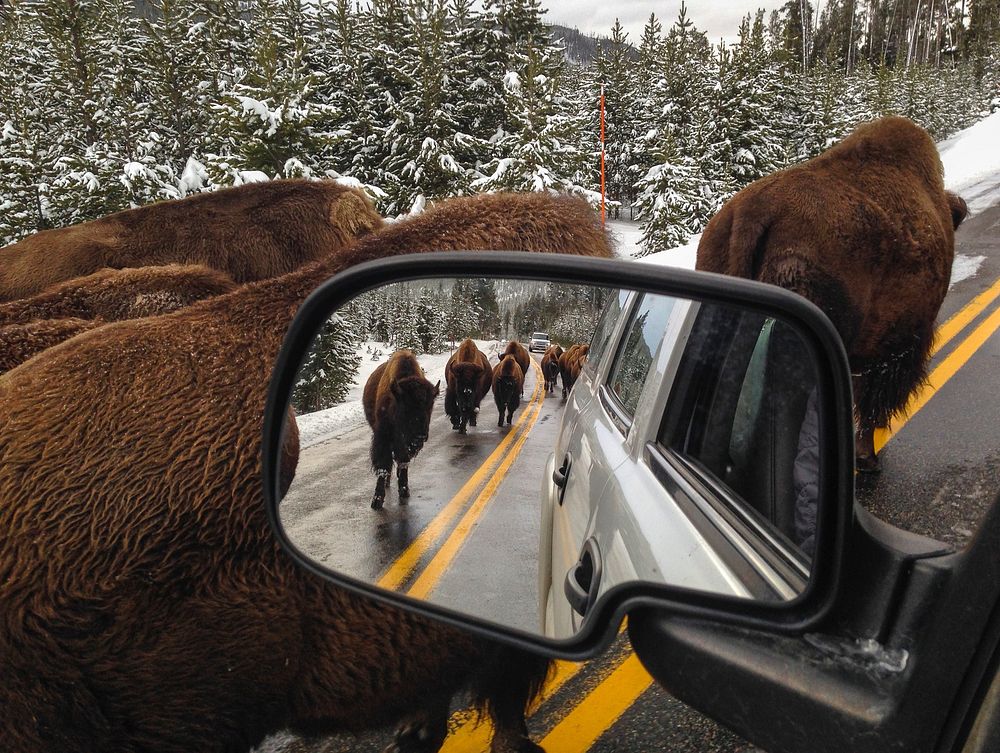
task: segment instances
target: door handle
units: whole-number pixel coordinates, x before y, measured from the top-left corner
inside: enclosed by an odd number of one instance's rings
[[[568,572],[564,584],[564,593],[569,604],[578,615],[585,616],[592,606],[597,594],[602,570],[600,552],[595,540],[591,538],[584,543],[579,560]]]
[[[558,503],[562,505],[566,485],[568,480],[568,476],[572,466],[572,458],[571,454],[567,453],[561,466],[553,471],[552,476],[552,481],[560,490],[558,497]]]

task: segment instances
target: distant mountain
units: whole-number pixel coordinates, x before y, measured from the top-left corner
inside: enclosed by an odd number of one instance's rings
[[[549,24],[550,35],[552,39],[565,47],[567,58],[572,62],[588,66],[592,64],[597,54],[598,45],[607,42],[609,38],[605,36],[598,36],[581,32],[575,28],[571,28],[557,24]],[[630,45],[634,57],[637,58],[638,52]]]
[[[549,25],[551,38],[565,47],[567,57],[570,61],[590,66],[595,59],[599,42],[604,38],[582,33],[577,29],[555,24]]]

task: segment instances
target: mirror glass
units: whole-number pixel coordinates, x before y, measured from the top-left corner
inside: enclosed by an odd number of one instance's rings
[[[523,280],[450,278],[397,283],[362,294],[329,316],[300,364],[291,400],[299,436],[298,466],[278,510],[282,526],[295,547],[317,564],[342,575],[531,633],[566,639],[579,631],[604,594],[628,582],[663,584],[763,601],[792,600],[808,583],[819,494],[821,421],[814,354],[793,325],[753,310],[627,290]]]

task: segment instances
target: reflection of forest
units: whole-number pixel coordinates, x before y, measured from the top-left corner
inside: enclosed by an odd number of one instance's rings
[[[440,353],[467,337],[482,340],[526,340],[533,331],[547,331],[552,341],[566,345],[589,340],[609,290],[597,287],[518,280],[471,278],[447,278],[396,283],[362,294],[334,314],[318,334],[299,372],[293,404],[302,411],[319,410],[342,402],[357,372],[360,359],[357,348],[366,341],[385,343],[385,358],[395,349],[408,348],[419,354]]]

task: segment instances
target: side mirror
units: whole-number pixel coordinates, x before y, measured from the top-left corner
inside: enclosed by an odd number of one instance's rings
[[[830,609],[837,587],[844,535],[853,493],[853,421],[846,354],[829,320],[808,301],[780,289],[742,280],[636,263],[498,252],[409,256],[361,265],[330,279],[304,303],[292,324],[273,374],[264,426],[264,484],[270,518],[280,542],[300,565],[343,586],[498,638],[572,659],[592,655],[611,639],[628,610],[639,605],[787,632],[807,630]],[[515,353],[499,361],[486,355],[493,342],[524,341],[542,329],[565,347],[539,354]],[[298,435],[297,466],[288,456],[291,415]]]

